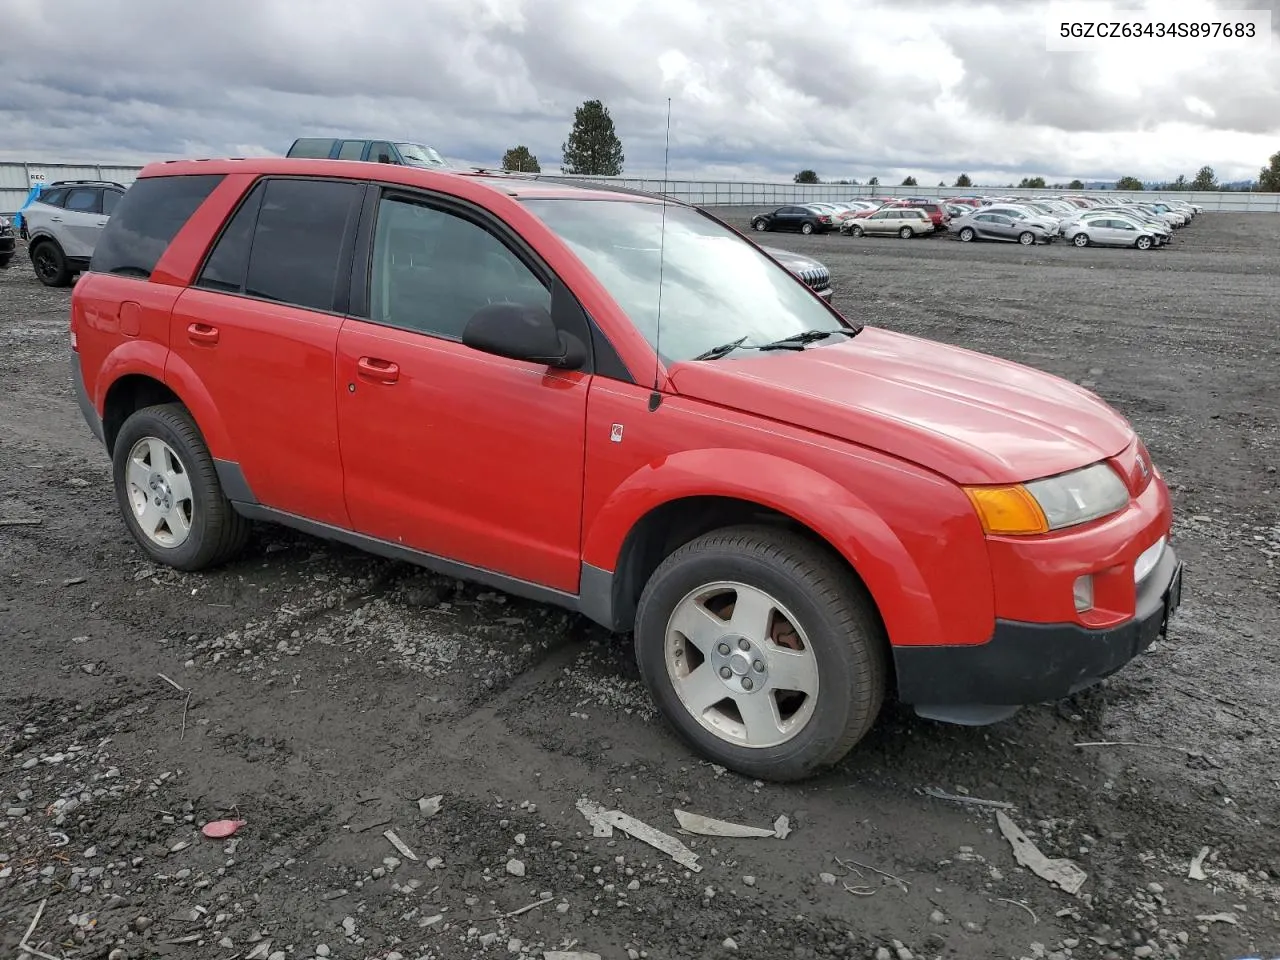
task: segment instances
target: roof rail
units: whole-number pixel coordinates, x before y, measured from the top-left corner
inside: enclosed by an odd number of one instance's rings
[[[490,176],[500,176],[524,179],[539,179],[542,175],[538,173],[515,171],[500,168],[473,166],[468,168],[469,172]]]
[[[74,185],[109,185],[127,189],[124,185],[115,181],[92,179],[73,179],[71,180],[60,180],[51,182],[46,185],[48,187]]]

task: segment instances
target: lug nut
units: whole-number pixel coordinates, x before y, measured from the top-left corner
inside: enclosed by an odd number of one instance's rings
[[[743,638],[738,641],[738,645],[741,650],[746,650],[750,649],[750,643],[747,639]]]
[[[723,655],[729,654],[731,649],[728,643],[722,642],[718,645],[718,651]]]
[[[749,691],[753,688],[753,684],[752,680],[748,677],[744,677],[742,680],[742,685],[744,689]]]
[[[727,680],[731,677],[732,672],[730,668],[726,666],[721,668],[720,673],[721,677]]]
[[[765,668],[765,663],[761,660],[756,660],[753,664],[753,668],[758,672],[764,672]]]

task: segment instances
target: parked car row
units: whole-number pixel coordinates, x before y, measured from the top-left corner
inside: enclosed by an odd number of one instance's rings
[[[943,199],[878,197],[854,199],[841,203],[821,202],[787,205],[753,217],[750,224],[755,231],[791,231],[810,234],[834,231],[853,237],[894,236],[902,239],[945,234],[964,242],[984,241],[1011,242],[1024,245],[1045,244],[1063,239],[1077,246],[1122,246],[1148,250],[1171,243],[1174,231],[1187,225],[1202,211],[1199,206],[1180,199],[1137,199],[1102,195],[1068,196],[1020,197],[963,196]]]

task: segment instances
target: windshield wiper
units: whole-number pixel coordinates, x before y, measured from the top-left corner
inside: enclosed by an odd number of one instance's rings
[[[746,335],[733,341],[728,342],[712,348],[692,358],[696,361],[720,359],[742,346],[748,338]]]
[[[844,327],[831,329],[811,329],[762,345],[758,349],[762,350],[781,349],[803,349],[804,345],[838,334],[843,334],[850,337],[855,336],[860,329],[849,329]]]

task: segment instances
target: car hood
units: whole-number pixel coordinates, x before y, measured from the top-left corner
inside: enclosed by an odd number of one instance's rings
[[[677,363],[671,370],[672,385],[681,395],[819,432],[918,464],[963,484],[1021,482],[1065,472],[1120,453],[1135,437],[1128,421],[1094,394],[1066,380],[1017,364],[956,347],[867,326],[859,335],[838,344],[816,346],[802,351],[734,354],[722,360]]]
[[[761,246],[765,252],[785,266],[802,269],[806,268],[825,269],[819,262],[809,257],[776,247]]]

